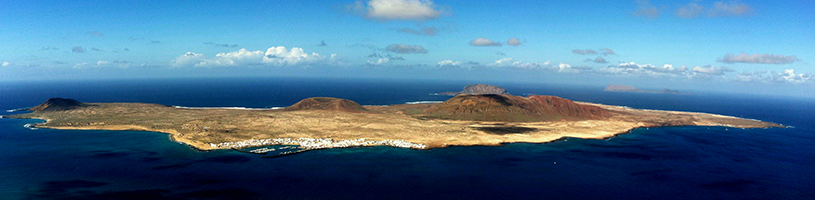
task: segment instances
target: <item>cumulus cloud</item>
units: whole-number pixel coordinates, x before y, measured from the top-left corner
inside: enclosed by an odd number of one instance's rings
[[[521,45],[521,43],[520,39],[516,38],[510,38],[507,42],[508,45],[515,46]]]
[[[382,65],[387,63],[391,60],[387,58],[381,58],[376,61],[373,61],[369,60],[366,62],[370,65]]]
[[[86,68],[86,66],[89,64],[86,62],[81,62],[83,63],[78,63],[73,66],[73,68],[81,69]]]
[[[578,73],[579,71],[580,70],[574,69],[572,69],[572,66],[568,64],[562,63],[561,63],[555,68],[557,72],[562,73]]]
[[[285,66],[290,65],[305,65],[331,61],[336,59],[336,55],[332,54],[330,58],[316,53],[309,54],[304,52],[303,49],[295,47],[288,49],[282,46],[268,48],[265,52],[260,50],[254,51],[250,51],[245,49],[241,49],[237,51],[216,54],[214,58],[209,58],[204,55],[199,53],[189,52],[176,58],[171,62],[173,66],[178,67],[186,66],[205,67],[234,66],[257,65]]]
[[[481,37],[471,41],[469,44],[473,46],[501,46],[501,43],[494,42],[493,40],[488,39]]]
[[[598,52],[594,50],[590,49],[581,50],[579,49],[573,49],[572,52],[576,54],[584,55],[589,54],[597,54]]]
[[[467,69],[482,68],[487,67],[479,64],[481,63],[471,61],[467,62],[456,61],[450,60],[442,60],[437,63],[436,68],[441,69]]]
[[[599,56],[594,59],[586,59],[585,62],[604,63],[607,63],[607,61],[602,57]]]
[[[407,33],[416,35],[433,36],[437,34],[437,29],[434,27],[425,27],[418,30],[417,30],[409,28],[405,28],[397,29],[397,31],[403,33]]]
[[[76,46],[72,48],[72,52],[77,53],[83,53],[86,51],[80,46]]]
[[[444,13],[441,9],[430,0],[371,0],[366,3],[357,0],[354,4],[346,5],[346,9],[366,17],[366,18],[380,21],[401,20],[426,21],[437,18]]]
[[[694,18],[700,16],[704,11],[704,6],[699,5],[694,2],[691,3],[680,8],[675,12],[676,16],[683,18]]]
[[[725,71],[726,72],[733,72],[733,70],[725,67],[721,67],[717,68],[714,66],[708,66],[704,67],[696,66],[691,69],[691,72],[706,74],[711,75],[723,75]]]
[[[8,62],[3,62],[2,65],[4,67],[5,67],[12,65]]]
[[[617,65],[613,65],[600,69],[601,72],[615,74],[622,74],[645,75],[667,75],[672,76],[683,75],[688,72],[687,66],[683,66],[676,68],[671,65],[666,64],[661,67],[659,67],[649,64],[641,65],[643,64],[637,64],[633,62],[628,63],[621,63]]]
[[[683,77],[693,79],[711,79],[715,78],[720,79],[727,79],[726,73],[735,71],[727,67],[703,66],[698,66],[690,68],[686,66],[674,67],[670,64],[666,64],[660,67],[649,64],[637,64],[632,62],[630,63],[622,63],[615,65],[608,66],[599,70],[600,73],[614,74],[637,75],[643,76],[666,77]]]
[[[639,0],[637,1],[636,1],[638,6],[636,11],[632,12],[633,16],[639,17],[650,18],[657,18],[660,16],[660,12],[658,8],[650,3],[649,1],[645,0]]]
[[[402,54],[423,54],[427,53],[427,50],[420,46],[416,45],[395,44],[391,44],[384,49],[387,51]]]
[[[787,69],[781,72],[768,72],[764,71],[748,72],[744,72],[739,74],[734,77],[734,80],[743,82],[766,83],[775,83],[798,84],[808,84],[815,83],[815,74],[809,73],[797,73],[792,69]]]
[[[731,54],[727,54],[722,58],[718,59],[719,62],[730,63],[748,63],[771,64],[787,64],[795,62],[800,60],[795,56],[791,56],[768,54],[760,54],[756,53],[751,55],[743,52],[737,55]]]
[[[501,67],[511,69],[541,69],[549,65],[549,61],[547,61],[543,64],[535,62],[531,63],[519,61],[516,61],[512,58],[502,58],[492,63],[486,65],[496,67]]]
[[[132,63],[130,61],[118,60],[110,61],[102,60],[98,60],[96,64],[97,67],[114,67],[125,68],[130,67]]]
[[[720,2],[715,2],[712,9],[708,12],[708,16],[713,17],[723,16],[724,17],[733,17],[740,16],[751,13],[753,9],[752,7],[744,3],[736,2],[732,1],[728,3]]]
[[[462,64],[460,61],[445,60],[441,60],[443,61],[438,62],[437,66],[440,67],[445,67],[458,66]]]

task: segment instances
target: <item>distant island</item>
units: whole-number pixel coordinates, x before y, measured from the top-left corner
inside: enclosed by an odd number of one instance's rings
[[[615,92],[622,92],[639,93],[643,93],[664,94],[681,94],[685,95],[688,94],[692,94],[690,93],[684,93],[677,90],[663,89],[665,90],[655,91],[650,91],[642,90],[632,86],[626,85],[608,85],[604,90],[604,91]]]
[[[492,94],[507,95],[511,94],[509,93],[503,88],[497,86],[482,84],[477,84],[475,85],[469,85],[465,86],[463,90],[459,92],[448,92],[434,93],[431,95],[440,95],[455,96],[461,94],[473,94],[477,95],[484,94]]]
[[[460,94],[441,103],[405,104],[382,106],[363,106],[351,100],[326,97],[314,97],[305,99],[289,107],[277,109],[188,108],[142,103],[85,103],[71,99],[53,98],[31,109],[32,113],[4,116],[6,118],[35,118],[47,121],[30,127],[40,128],[96,130],[137,130],[169,133],[172,139],[202,150],[223,149],[236,149],[274,145],[298,145],[302,151],[318,149],[381,145],[406,148],[425,149],[451,146],[500,145],[504,143],[525,142],[537,143],[553,141],[565,137],[592,138],[605,138],[643,127],[682,126],[720,126],[744,128],[784,127],[774,123],[706,113],[648,110],[573,101],[554,96],[536,95],[525,97],[502,94]]]

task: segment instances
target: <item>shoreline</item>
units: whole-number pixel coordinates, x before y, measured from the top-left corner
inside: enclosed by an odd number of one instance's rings
[[[195,142],[177,137],[178,132],[171,130],[150,129],[135,125],[91,126],[72,127],[66,126],[48,126],[47,123],[52,119],[38,118],[21,118],[24,119],[34,119],[45,120],[45,122],[35,124],[32,128],[44,128],[62,130],[96,130],[119,131],[140,131],[160,133],[168,135],[170,141],[186,145],[197,151],[227,150],[230,149],[245,152],[239,149],[247,148],[282,145],[288,145],[297,146],[304,149],[295,152],[298,153],[308,151],[325,149],[382,146],[422,150],[428,150],[438,148],[457,147],[480,146],[502,146],[507,144],[518,143],[543,144],[561,140],[568,138],[591,139],[603,140],[619,136],[625,134],[631,134],[634,130],[644,128],[677,127],[687,126],[690,127],[724,127],[746,129],[751,129],[757,127],[740,127],[728,124],[710,125],[685,125],[663,126],[640,126],[631,128],[625,131],[612,134],[596,135],[589,137],[582,137],[578,135],[564,135],[555,139],[532,141],[509,141],[494,143],[475,143],[431,145],[410,142],[402,140],[368,140],[364,138],[350,139],[316,138],[277,138],[245,140],[219,143],[207,143]],[[410,146],[390,145],[387,141],[394,141],[415,145],[417,146]],[[311,141],[322,142],[322,145],[301,145]],[[785,126],[780,128],[790,128],[790,126]],[[290,152],[285,155],[296,154]],[[777,127],[763,127],[766,128],[775,128]],[[732,117],[730,116],[720,115],[726,117]],[[285,156],[279,155],[274,157]]]
[[[367,107],[377,113],[359,113],[323,110],[311,110],[289,111],[217,108],[193,109],[138,103],[85,103],[91,106],[61,111],[37,112],[6,116],[2,118],[23,118],[45,120],[30,127],[70,130],[145,131],[167,134],[171,141],[186,145],[198,151],[204,151],[280,145],[294,145],[305,151],[332,148],[345,148],[375,146],[386,146],[421,150],[454,146],[500,146],[512,143],[547,143],[567,138],[596,139],[608,139],[640,128],[686,126],[712,126],[744,128],[786,127],[779,124],[716,114],[692,112],[636,109],[619,106],[582,102],[578,104],[598,106],[611,112],[610,116],[600,119],[538,121],[530,122],[454,120],[425,118],[420,114],[406,114],[412,110],[427,107],[408,104],[374,107]]]

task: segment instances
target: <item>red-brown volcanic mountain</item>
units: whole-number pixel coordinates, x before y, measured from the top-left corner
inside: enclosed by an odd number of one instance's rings
[[[350,100],[337,98],[327,97],[310,97],[302,100],[288,107],[281,109],[284,111],[312,110],[323,110],[336,111],[353,112],[357,113],[362,112],[371,112],[359,104],[355,102]]]
[[[442,119],[486,121],[498,121],[521,122],[562,120],[575,120],[598,119],[609,117],[611,115],[609,111],[596,106],[578,104],[570,100],[552,96],[542,96],[538,95],[526,97],[507,95],[485,94],[487,95],[459,95],[441,103],[424,110],[422,114],[427,117]]]
[[[67,110],[79,107],[85,106],[85,104],[73,99],[57,98],[51,98],[43,103],[39,105],[29,109],[29,110],[37,112],[58,111]]]

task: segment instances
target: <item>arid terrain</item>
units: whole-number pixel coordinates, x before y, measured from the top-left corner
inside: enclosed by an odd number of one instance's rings
[[[359,146],[388,144],[394,146],[413,148],[435,148],[453,145],[499,145],[503,143],[524,142],[536,143],[553,141],[565,137],[590,138],[606,138],[642,127],[679,126],[721,126],[747,128],[784,127],[774,123],[705,113],[647,110],[572,101],[552,96],[472,95],[463,94],[437,104],[407,104],[384,106],[362,106],[350,100],[323,97],[306,99],[285,109],[239,109],[183,108],[141,103],[81,103],[75,100],[54,98],[32,109],[32,113],[4,117],[11,118],[29,118],[46,119],[46,123],[35,125],[40,128],[71,129],[140,130],[167,133],[175,140],[203,150],[257,146],[270,143],[257,143],[264,140],[279,139],[273,144],[298,143],[293,141],[301,138],[320,139],[329,139],[334,141],[357,142]],[[367,141],[383,141],[376,143],[359,143],[363,139]],[[347,146],[329,144],[326,148]]]

